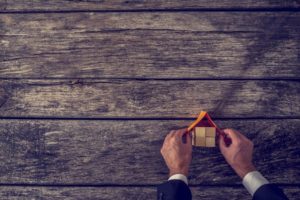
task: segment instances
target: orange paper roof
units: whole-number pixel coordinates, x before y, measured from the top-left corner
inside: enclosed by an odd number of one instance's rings
[[[215,127],[217,131],[218,134],[223,134],[223,133],[212,120],[208,113],[204,111],[201,111],[196,120],[190,124],[188,128],[188,132],[190,131],[198,125],[199,126],[203,119],[207,119],[207,122],[210,127]]]

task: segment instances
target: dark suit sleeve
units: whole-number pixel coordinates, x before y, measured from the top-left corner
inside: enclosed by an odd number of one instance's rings
[[[192,199],[192,195],[190,190],[189,188],[183,181],[179,180],[171,180],[161,184],[157,187],[157,199],[160,200],[190,200]]]
[[[272,184],[265,184],[257,189],[253,196],[253,200],[288,200],[287,196],[285,195],[281,189],[276,186]]]

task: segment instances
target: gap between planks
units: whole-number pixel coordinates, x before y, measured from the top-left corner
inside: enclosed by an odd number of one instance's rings
[[[38,14],[57,13],[84,13],[88,12],[101,13],[131,13],[136,12],[134,13],[149,12],[153,13],[156,12],[188,12],[300,12],[300,8],[270,8],[264,7],[266,8],[201,8],[173,9],[131,9],[125,10],[121,9],[115,10],[97,10],[92,9],[76,10],[36,10],[4,11],[0,11],[0,14]]]
[[[82,78],[74,77],[56,77],[34,78],[28,77],[16,78],[12,78],[0,77],[0,80],[14,80],[18,81],[23,80],[46,80],[44,81],[50,80],[48,81],[55,80],[72,80],[80,82],[87,80],[116,80],[137,81],[190,81],[241,81],[294,81],[298,82],[300,81],[300,77],[265,77],[267,78],[262,77],[258,78],[246,77],[240,78],[236,77],[208,78],[191,78],[187,77],[175,78],[164,78],[146,77],[148,78],[142,77],[86,77]]]
[[[0,116],[0,120],[64,120],[85,121],[155,121],[160,120],[167,121],[188,120],[194,120],[198,117],[197,116],[193,117],[154,117],[156,116],[150,117],[46,117],[42,116],[32,117],[13,117],[7,116],[4,117]],[[236,120],[240,121],[241,120],[287,120],[300,119],[300,116],[284,116],[280,117],[281,116],[277,117],[224,117],[226,118],[218,117],[214,117],[214,120],[224,120],[222,121]]]
[[[107,187],[116,187],[114,188],[121,187],[137,187],[141,188],[150,187],[155,187],[158,185],[156,184],[104,184],[54,184],[47,184],[27,183],[0,183],[0,187],[6,187],[4,186],[13,187],[78,187],[82,188],[89,187],[94,187],[98,188]],[[221,187],[224,188],[228,187],[233,188],[243,188],[245,187],[241,184],[189,184],[190,189],[191,188],[196,188],[200,187],[204,188],[207,187],[212,188],[217,188]],[[300,183],[289,184],[285,183],[276,183],[275,185],[279,187],[300,187]]]

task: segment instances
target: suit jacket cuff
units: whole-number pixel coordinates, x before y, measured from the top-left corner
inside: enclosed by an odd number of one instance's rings
[[[253,196],[256,191],[262,186],[269,183],[258,171],[253,171],[246,174],[246,175],[243,179],[243,184],[250,194]]]
[[[186,176],[182,174],[176,174],[172,175],[171,177],[169,177],[168,181],[173,180],[179,180],[183,181],[187,186],[188,184],[188,180]]]

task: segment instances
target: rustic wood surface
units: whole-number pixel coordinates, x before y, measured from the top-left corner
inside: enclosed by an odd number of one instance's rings
[[[268,117],[299,117],[300,105],[300,81],[294,81],[223,81],[173,80],[164,81],[162,80],[102,80],[0,80],[0,116],[5,117],[73,117],[78,118],[82,117],[87,118],[100,117],[136,117],[145,118],[154,117],[158,118],[167,117],[195,117],[202,110],[210,111],[211,115],[220,118],[233,117],[231,118]]]
[[[300,66],[299,57],[300,39],[299,35],[300,25],[300,12],[265,12],[261,13],[253,12],[177,12],[167,13],[155,12],[127,13],[93,13],[11,14],[1,14],[0,21],[1,46],[0,51],[0,78],[158,78],[183,78],[226,79],[257,78],[261,79],[278,78],[300,78]]]
[[[81,10],[135,10],[158,9],[198,9],[204,8],[209,9],[220,8],[231,9],[238,8],[236,9],[245,8],[300,8],[300,0],[271,0],[273,1],[265,0],[244,0],[240,1],[230,0],[216,1],[218,0],[191,0],[187,1],[181,0],[141,0],[137,1],[131,0],[111,0],[107,1],[97,0],[75,0],[77,1],[61,0],[52,1],[38,0],[32,1],[16,0],[12,1],[8,0],[0,0],[0,9],[2,12],[9,11],[44,11],[53,10],[57,11],[64,10],[74,10],[72,11]]]
[[[156,185],[168,179],[168,171],[159,152],[165,136],[170,130],[186,127],[201,109],[209,112],[221,128],[232,127],[246,134],[255,144],[254,161],[257,168],[270,182],[282,186],[291,200],[300,197],[300,175],[298,167],[300,163],[300,61],[300,0],[275,1],[263,0],[224,1],[208,0],[116,0],[106,1],[98,0],[16,1],[0,0],[0,199],[156,199]],[[252,199],[238,177],[227,164],[217,148],[194,148],[189,180],[194,199]]]
[[[0,146],[1,158],[0,169],[0,184],[24,184],[28,183],[45,184],[95,184],[104,185],[109,184],[122,185],[135,184],[139,185],[158,184],[168,178],[168,172],[159,151],[165,136],[171,130],[186,127],[192,120],[84,120],[0,120]],[[292,120],[219,120],[215,122],[221,127],[231,127],[241,131],[254,141],[255,147],[254,161],[259,169],[271,182],[281,184],[300,184],[300,175],[297,167],[300,162],[300,136],[299,132],[300,126],[300,119]],[[214,185],[231,184],[241,184],[240,180],[226,163],[218,149],[194,148],[193,157],[190,173],[190,184]]]
[[[105,200],[109,199],[128,200],[135,200],[156,199],[156,189],[153,187],[130,187],[128,188],[118,187],[51,187],[0,187],[0,197],[5,198],[12,200],[42,199],[53,200],[61,199],[66,200],[76,199],[83,200]],[[194,199],[202,199],[206,200],[217,199],[224,200],[231,199],[235,200],[236,199],[250,200],[251,196],[248,194],[244,188],[225,187],[220,190],[219,188],[211,187],[191,187]],[[298,187],[280,187],[283,189],[290,199],[297,199],[300,194]]]

